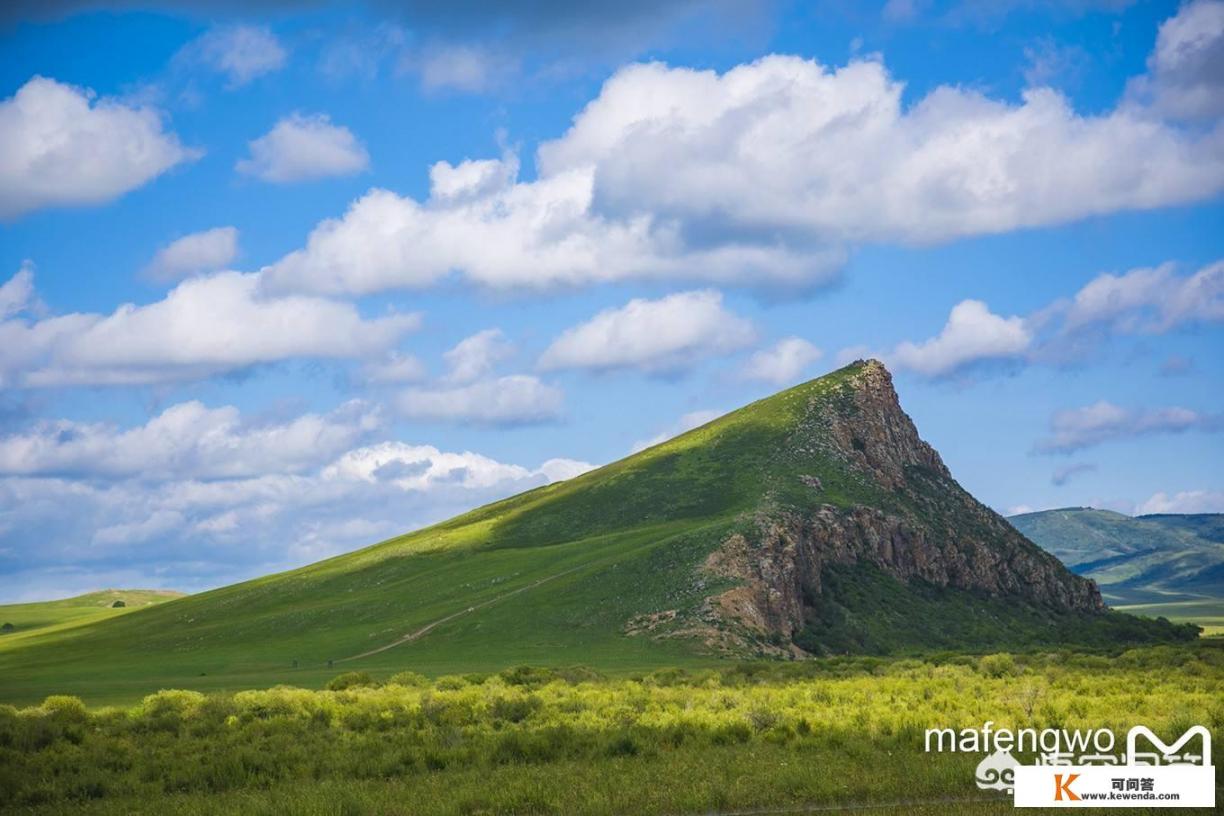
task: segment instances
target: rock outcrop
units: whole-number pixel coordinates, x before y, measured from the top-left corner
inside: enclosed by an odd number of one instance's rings
[[[791,437],[791,451],[818,453],[825,463],[831,459],[889,499],[884,506],[820,504],[821,478],[806,473],[798,478],[816,494],[811,508],[761,508],[753,519],[751,532],[732,535],[707,559],[701,570],[707,575],[735,580],[738,585],[709,599],[699,615],[708,626],[721,623],[750,635],[787,640],[805,624],[805,601],[822,593],[822,573],[828,565],[869,564],[904,582],[920,581],[1044,607],[1059,612],[1097,612],[1105,609],[1096,584],[1071,574],[1059,561],[1026,539],[1003,518],[976,500],[955,481],[936,451],[919,437],[916,427],[901,408],[888,371],[876,360],[861,364],[836,394],[813,397]]]

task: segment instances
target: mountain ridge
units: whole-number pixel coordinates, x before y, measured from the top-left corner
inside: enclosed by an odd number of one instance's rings
[[[1152,514],[1134,517],[1112,511],[1086,507],[1070,507],[1016,515],[1008,520],[1033,540],[1063,560],[1073,571],[1094,578],[1115,602],[1133,604],[1224,598],[1224,514]]]

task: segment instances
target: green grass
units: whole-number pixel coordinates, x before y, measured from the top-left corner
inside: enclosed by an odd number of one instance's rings
[[[602,677],[588,670],[520,669],[427,681],[412,675],[338,691],[312,691],[285,687],[230,695],[164,691],[128,708],[89,710],[73,698],[55,698],[22,711],[0,705],[0,801],[15,813],[139,813],[686,814],[743,809],[879,805],[900,812],[993,812],[1004,799],[984,800],[972,777],[979,755],[924,753],[923,729],[977,727],[989,719],[999,727],[1109,728],[1120,734],[1140,722],[1167,738],[1181,732],[1189,721],[1205,723],[1219,738],[1224,722],[1224,649],[1203,642],[1192,646],[1142,648],[1107,657],[1066,652],[921,660],[864,658],[737,664],[718,671],[669,669],[632,677]]]
[[[1153,618],[1162,617],[1177,623],[1192,623],[1203,627],[1203,637],[1213,637],[1224,635],[1224,600],[1204,599],[1200,600],[1178,601],[1150,604],[1122,605],[1118,609],[1129,614]]]
[[[16,604],[0,605],[0,626],[12,624],[12,631],[0,634],[0,637],[16,639],[27,633],[50,628],[63,629],[120,615],[145,607],[182,597],[182,593],[160,590],[103,590],[61,600]],[[123,606],[115,608],[116,602],[121,602]]]

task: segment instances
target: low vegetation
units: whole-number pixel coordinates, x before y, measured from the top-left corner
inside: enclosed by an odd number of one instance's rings
[[[0,803],[30,813],[351,813],[476,814],[489,813],[687,813],[802,804],[894,803],[894,812],[1003,812],[1007,800],[985,798],[972,782],[978,756],[922,753],[923,733],[927,727],[979,727],[985,720],[1012,727],[1111,728],[1122,735],[1132,724],[1146,724],[1167,738],[1198,722],[1224,737],[1224,647],[1206,642],[1191,645],[1146,647],[1109,655],[1060,652],[911,659],[848,658],[739,664],[720,670],[667,669],[630,677],[608,678],[589,669],[517,668],[496,673],[445,676],[430,680],[408,671],[381,680],[361,672],[345,672],[319,691],[290,687],[216,694],[161,690],[132,707],[89,709],[76,697],[54,696],[26,709],[0,706]]]

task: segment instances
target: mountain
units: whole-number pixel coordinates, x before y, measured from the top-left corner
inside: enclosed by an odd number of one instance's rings
[[[959,486],[901,408],[888,371],[876,361],[861,361],[728,414],[686,434],[565,482],[550,484],[398,538],[303,568],[200,594],[8,647],[0,638],[0,700],[36,698],[52,690],[106,701],[161,687],[230,688],[285,682],[314,684],[344,668],[442,673],[496,670],[514,664],[587,664],[610,670],[700,664],[731,657],[958,649],[985,650],[1069,642],[1101,644],[1194,636],[1194,630],[1107,612],[1094,583],[1074,575]]]
[[[1111,603],[1142,604],[1224,598],[1224,514],[1126,516],[1116,512],[1086,508],[1069,508],[1016,515],[1009,520],[1017,529],[1068,565],[1075,572],[1095,580]]]

